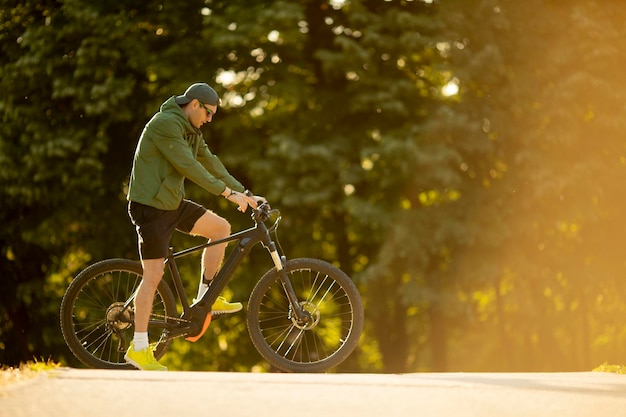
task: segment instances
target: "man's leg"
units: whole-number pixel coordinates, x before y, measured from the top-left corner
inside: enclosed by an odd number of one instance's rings
[[[214,240],[218,240],[229,236],[231,231],[230,224],[224,219],[209,210],[196,221],[190,233],[192,235],[202,236],[208,239]],[[209,281],[213,279],[219,268],[223,260],[226,247],[225,243],[207,248],[203,251],[202,264],[202,276],[205,281]]]
[[[201,236],[210,239],[217,240],[229,237],[231,230],[230,224],[224,219],[210,211],[206,211],[196,222],[189,234]],[[198,300],[202,297],[207,289],[210,282],[215,276],[223,260],[225,251],[227,244],[220,244],[205,249],[203,253],[202,266],[202,273],[198,291]],[[235,313],[243,308],[242,303],[229,303],[222,297],[218,297],[212,308],[213,314]]]
[[[135,332],[147,332],[149,319],[152,309],[155,294],[159,283],[162,278],[164,270],[164,257],[157,259],[150,259],[142,260],[143,272],[143,277],[138,290],[135,300]]]
[[[127,362],[140,369],[147,370],[159,370],[166,371],[167,367],[161,365],[157,362],[149,345],[148,332],[148,325],[154,298],[158,285],[162,277],[164,268],[164,258],[142,260],[143,272],[143,276],[135,298],[135,333],[131,345],[126,353],[125,358]]]

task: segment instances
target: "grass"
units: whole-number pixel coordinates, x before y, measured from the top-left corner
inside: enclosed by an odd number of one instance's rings
[[[36,377],[38,375],[43,372],[60,367],[60,365],[50,360],[46,361],[39,361],[35,360],[22,364],[18,368],[3,366],[0,369],[0,389],[15,383]]]
[[[604,372],[622,374],[626,374],[626,366],[622,365],[610,365],[606,362],[601,365],[593,370],[595,372]]]

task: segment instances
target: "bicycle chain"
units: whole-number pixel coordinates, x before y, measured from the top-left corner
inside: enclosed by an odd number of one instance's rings
[[[167,316],[153,313],[152,312],[151,317],[167,320],[170,320],[179,323],[185,323],[189,324],[193,322],[192,321],[178,317]],[[186,333],[174,336],[173,337],[169,336],[169,332],[168,330],[164,330],[159,341],[165,336],[165,341],[169,340],[173,340],[177,338],[184,337],[187,335]]]
[[[170,320],[179,323],[184,323],[189,324],[193,322],[191,320],[183,319],[179,317],[175,317],[167,316],[153,313],[152,312],[151,317],[167,320]],[[177,338],[184,337],[188,336],[188,333],[186,333],[178,335],[171,337],[169,335],[169,331],[165,329],[161,338],[163,337],[163,335],[167,334],[165,340],[173,340]],[[221,314],[218,314],[214,315],[215,319],[217,319],[220,315]]]

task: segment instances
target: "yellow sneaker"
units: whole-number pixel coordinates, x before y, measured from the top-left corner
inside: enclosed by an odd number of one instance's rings
[[[207,330],[211,322],[213,317],[219,318],[220,315],[238,312],[243,308],[242,304],[238,302],[232,303],[227,302],[225,298],[221,296],[219,296],[213,305],[211,311],[207,315],[204,321],[202,329],[198,334],[191,336],[187,336],[185,339],[189,341],[194,342],[198,341]],[[198,299],[193,299],[194,304],[198,302]]]
[[[133,342],[131,342],[130,346],[126,353],[124,357],[126,362],[141,370],[166,371],[168,370],[168,368],[158,363],[158,362],[154,357],[153,351],[150,346],[140,351],[135,351]]]
[[[225,298],[221,296],[219,296],[213,305],[211,311],[212,315],[226,314],[235,313],[243,309],[243,305],[239,302],[231,303],[227,302]]]

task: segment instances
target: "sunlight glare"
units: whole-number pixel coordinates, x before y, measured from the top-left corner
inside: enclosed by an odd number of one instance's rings
[[[456,78],[451,79],[446,85],[442,87],[442,94],[446,97],[454,96],[454,95],[458,94],[459,90],[459,80]]]
[[[218,76],[216,77],[216,81],[220,84],[224,86],[228,86],[233,84],[235,80],[236,76],[235,72],[231,70],[227,70],[229,71],[224,71],[220,72]]]
[[[267,37],[269,41],[274,43],[278,41],[280,37],[280,32],[276,30],[272,30],[268,35]]]
[[[342,8],[345,5],[346,1],[347,0],[330,0],[329,3],[334,10],[338,10]]]

